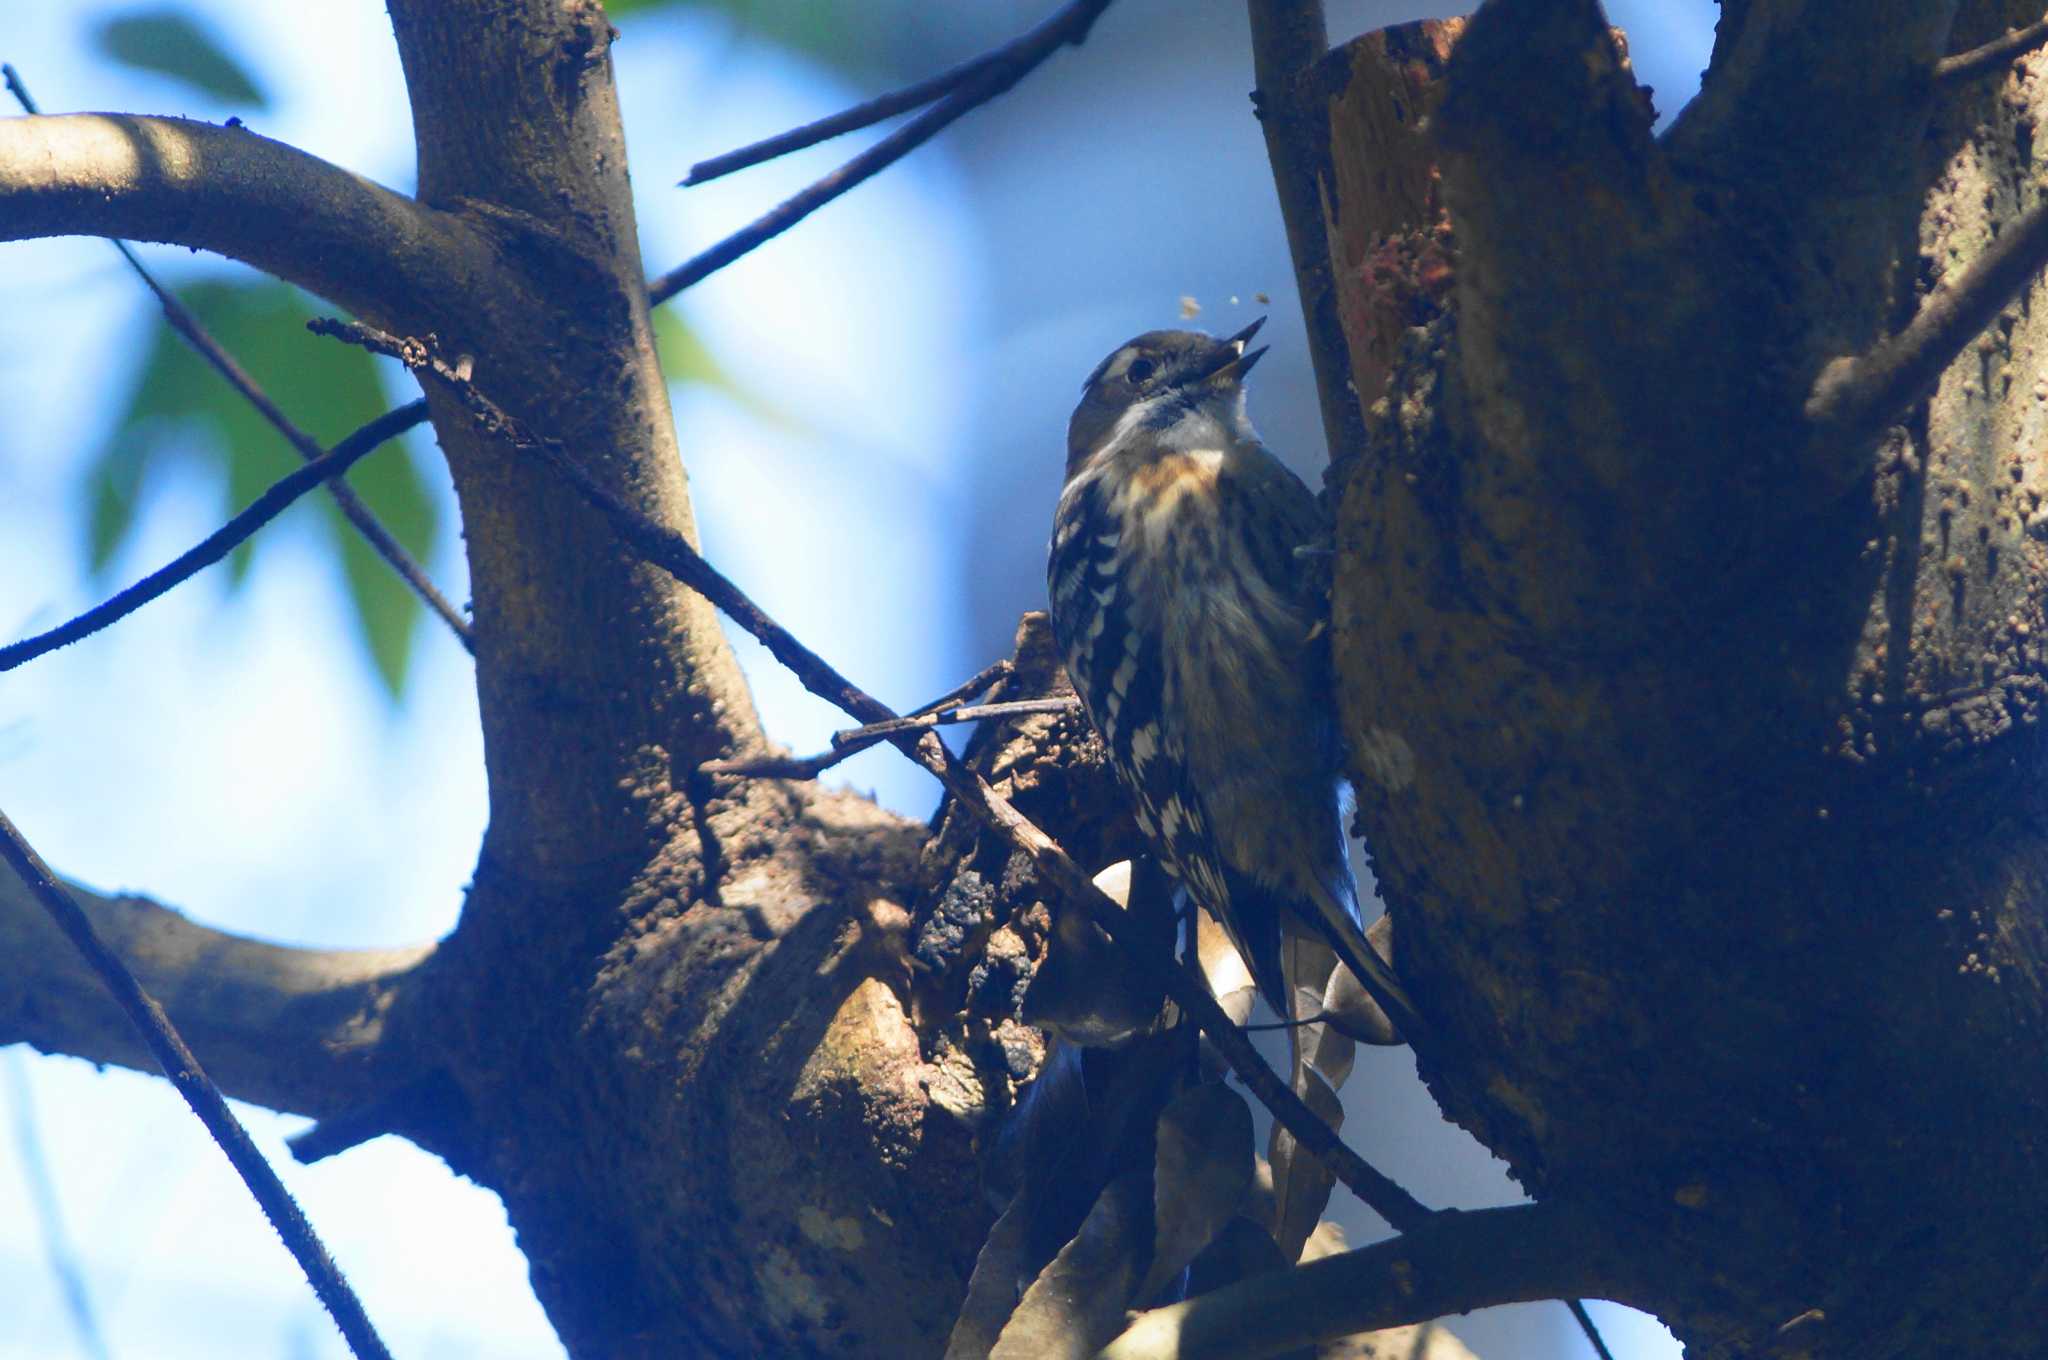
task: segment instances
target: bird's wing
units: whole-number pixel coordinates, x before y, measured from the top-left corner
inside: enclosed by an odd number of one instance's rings
[[[1190,774],[1184,737],[1169,716],[1174,710],[1158,636],[1132,625],[1132,615],[1118,595],[1123,586],[1116,571],[1117,533],[1104,514],[1098,487],[1081,482],[1064,496],[1054,534],[1048,568],[1053,631],[1062,646],[1072,682],[1132,797],[1138,827],[1170,871],[1219,922],[1246,961],[1262,994],[1283,1015],[1287,999],[1280,964],[1280,919],[1245,877],[1225,864],[1217,853],[1212,821]],[[1240,895],[1251,910],[1238,909]]]

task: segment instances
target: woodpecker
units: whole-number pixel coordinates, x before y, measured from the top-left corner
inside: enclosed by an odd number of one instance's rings
[[[1069,424],[1065,482],[1055,517],[1048,564],[1051,626],[1073,683],[1133,802],[1135,818],[1150,847],[1185,890],[1222,925],[1278,1015],[1298,1019],[1287,940],[1303,937],[1325,941],[1405,1036],[1417,1033],[1414,1009],[1386,963],[1364,940],[1343,822],[1343,784],[1320,593],[1313,583],[1311,553],[1326,537],[1322,512],[1309,488],[1261,444],[1246,415],[1243,379],[1266,349],[1246,350],[1264,318],[1224,340],[1182,329],[1143,333],[1111,352],[1091,373]]]

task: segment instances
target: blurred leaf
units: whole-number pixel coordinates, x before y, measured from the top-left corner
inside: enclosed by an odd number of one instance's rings
[[[875,52],[875,25],[888,18],[866,6],[849,6],[808,3],[790,4],[787,0],[606,0],[607,16],[614,21],[633,15],[663,11],[706,10],[728,17],[745,36],[799,51],[840,69],[871,66]]]
[[[168,326],[158,326],[139,378],[112,436],[96,455],[87,471],[88,555],[97,574],[133,530],[146,473],[178,436],[201,435],[174,447],[199,451],[203,473],[218,480],[224,515],[237,511],[301,461],[287,442]],[[213,279],[178,290],[181,299],[292,420],[327,446],[389,405],[373,360],[361,350],[314,341],[303,329],[313,312],[297,289],[274,280]],[[360,636],[381,681],[395,697],[405,681],[420,606],[406,586],[364,546],[328,495],[310,496],[336,541]],[[402,446],[358,463],[349,482],[400,543],[417,557],[428,558],[438,537],[437,507],[416,464]],[[230,587],[246,579],[253,542],[229,556]]]
[[[168,76],[223,101],[261,108],[267,106],[267,96],[248,72],[199,21],[180,8],[160,8],[129,12],[103,21],[95,35],[95,43],[108,58],[134,68]]]
[[[675,307],[659,307],[651,313],[658,357],[667,381],[695,383],[720,392],[764,422],[793,430],[800,429],[798,422],[739,381],[728,372]]]
[[[87,488],[88,506],[87,541],[89,569],[97,579],[107,568],[114,552],[131,529],[153,445],[134,428],[123,428],[100,454],[88,472]]]

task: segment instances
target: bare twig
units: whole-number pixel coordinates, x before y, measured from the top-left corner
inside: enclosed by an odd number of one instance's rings
[[[897,733],[973,721],[1077,711],[1079,701],[1072,697],[1011,701],[955,708],[936,713],[907,715],[890,721],[873,723],[835,733],[832,739],[835,747],[845,748],[869,744]]]
[[[842,744],[842,738],[851,738],[851,732],[834,733],[832,749],[806,757],[775,755],[709,761],[698,767],[701,773],[752,778],[810,779],[879,742],[881,737]],[[1014,664],[1007,659],[992,664],[961,685],[915,710],[911,717],[930,715],[952,710],[967,698],[984,693],[1011,673]]]
[[[1280,1079],[1221,1008],[1199,975],[1156,959],[1139,947],[1127,916],[1048,835],[1020,813],[928,731],[904,731],[885,738],[938,777],[952,795],[1028,857],[1037,872],[1089,912],[1096,925],[1127,951],[1140,968],[1159,973],[1166,992],[1205,1032],[1243,1083],[1301,1143],[1368,1205],[1399,1228],[1430,1220],[1432,1211],[1358,1155]],[[710,601],[754,637],[809,690],[865,724],[890,723],[899,717],[805,646],[706,561],[681,534],[642,515],[597,482],[554,441],[536,438],[471,382],[467,374],[438,355],[431,340],[401,338],[359,323],[324,320],[311,323],[313,329],[395,356],[445,383],[487,430],[502,435],[548,464],[598,510],[628,547]]]
[[[958,84],[938,103],[861,154],[748,225],[650,283],[650,300],[658,305],[789,229],[813,212],[899,160],[966,113],[1007,91],[1064,44],[1080,44],[1111,0],[1076,0],[1002,51],[997,58]]]
[[[2007,304],[2020,295],[2048,262],[2048,200],[2043,200],[1998,234],[1990,246],[1955,279],[1930,294],[1908,326],[1862,355],[1838,358],[1821,369],[1805,405],[1806,418],[1826,437],[1860,453],[1862,442],[1896,419],[1932,388],[1942,373]]]
[[[315,486],[342,473],[377,447],[423,421],[428,413],[422,399],[382,415],[342,439],[331,452],[295,470],[266,489],[255,501],[192,549],[97,606],[52,629],[0,648],[0,672],[5,672],[91,634],[134,612],[226,555]]]
[[[1071,698],[1049,698],[921,711],[898,718],[833,733],[833,749],[802,758],[775,756],[739,760],[706,762],[700,769],[707,773],[757,778],[809,779],[897,734],[977,721],[1078,711],[1078,700]]]
[[[808,147],[923,106],[962,87],[999,64],[1023,61],[1033,66],[1062,42],[1081,43],[1094,19],[1109,1],[1105,0],[1084,17],[1077,14],[1090,6],[1074,3],[1038,27],[1004,45],[915,84],[882,95],[854,107],[694,165],[681,185],[692,187]],[[1079,31],[1067,36],[1078,23]]]
[[[389,1354],[353,1292],[304,1215],[159,1005],[99,937],[87,917],[6,815],[0,811],[0,855],[31,890],[54,921],[95,970],[137,1030],[165,1074],[212,1135],[298,1263],[358,1360],[389,1360]]]
[[[107,238],[158,301],[168,324],[286,439],[304,461],[311,462],[324,453],[317,440],[296,426],[188,308],[152,274],[125,240]],[[433,583],[421,565],[396,540],[344,479],[327,482],[326,489],[344,516],[372,548],[397,573],[429,609],[447,624],[467,651],[474,651],[469,624]],[[0,63],[0,76],[23,109],[33,116],[41,113],[14,66]]]
[[[2000,37],[1968,51],[1943,58],[1932,67],[1932,79],[1937,86],[1955,85],[2005,68],[2019,57],[2048,44],[2048,16],[2026,27],[2010,30]]]

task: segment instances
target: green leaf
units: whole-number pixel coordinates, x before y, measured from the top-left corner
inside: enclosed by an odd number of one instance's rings
[[[170,77],[225,102],[266,108],[268,99],[254,79],[199,21],[179,8],[156,8],[119,15],[102,22],[95,35],[96,46],[110,59],[128,66]]]
[[[328,498],[326,520],[338,548],[360,638],[390,697],[397,698],[403,691],[424,606],[397,573],[388,566]],[[438,507],[408,447],[402,446],[357,465],[346,479],[387,530],[418,559],[427,560],[438,535]]]
[[[872,26],[877,16],[866,7],[809,3],[790,4],[788,0],[605,0],[606,15],[614,21],[637,14],[691,9],[712,11],[727,16],[744,35],[805,53],[838,69],[873,67],[877,49]]]
[[[107,445],[87,472],[87,553],[90,573],[98,580],[110,564],[113,554],[133,527],[142,486],[154,448],[149,440],[133,430],[123,430]]]
[[[235,512],[301,461],[288,442],[166,325],[160,325],[116,430],[90,463],[86,476],[88,557],[99,574],[133,529],[148,470],[168,452],[198,458],[201,474],[219,485],[224,516]],[[179,297],[291,419],[326,447],[391,404],[372,359],[360,350],[314,340],[303,328],[314,312],[300,292],[273,279],[213,279],[179,289]],[[319,514],[334,542],[366,653],[387,691],[396,696],[405,681],[420,606],[409,590],[362,542],[329,496],[318,492],[285,518]],[[431,554],[439,532],[437,504],[407,448],[377,453],[354,468],[350,478],[358,493],[403,546],[423,560]],[[244,580],[253,560],[254,540],[229,556],[229,587]]]

